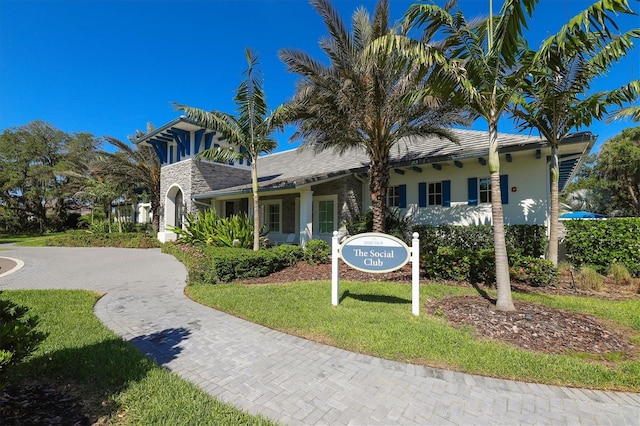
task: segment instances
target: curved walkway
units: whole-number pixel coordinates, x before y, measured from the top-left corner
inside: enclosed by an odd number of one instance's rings
[[[186,269],[174,258],[159,251],[104,248],[15,248],[0,255],[24,261],[23,268],[0,278],[0,289],[87,289],[107,293],[95,306],[95,313],[109,328],[169,369],[196,384],[217,398],[255,414],[261,414],[285,424],[422,425],[470,425],[559,424],[640,425],[640,394],[597,391],[534,384],[475,376],[379,359],[338,349],[280,333],[197,304],[183,296]]]

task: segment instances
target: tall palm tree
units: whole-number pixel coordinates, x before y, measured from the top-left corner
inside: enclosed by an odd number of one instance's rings
[[[602,19],[596,19],[595,24],[580,18],[586,15],[599,14],[602,18],[607,17],[606,12],[633,13],[627,6],[626,1],[614,2],[596,2],[545,41],[539,51],[530,53],[532,60],[530,73],[524,78],[523,97],[514,106],[513,114],[522,129],[535,128],[547,141],[551,148],[551,195],[549,240],[547,258],[556,266],[558,262],[559,175],[559,145],[570,132],[591,124],[593,120],[603,118],[612,104],[622,106],[633,94],[627,90],[624,94],[626,85],[615,91],[602,91],[587,96],[591,83],[595,78],[605,75],[611,66],[626,55],[633,46],[632,39],[640,36],[640,30],[634,29],[624,34],[614,35],[609,31],[617,27],[611,18],[607,26],[601,25]]]
[[[500,163],[498,153],[498,121],[520,92],[523,78],[527,71],[519,62],[525,50],[523,32],[538,0],[505,0],[498,16],[494,17],[492,11],[492,1],[488,2],[491,14],[488,19],[467,21],[461,11],[450,13],[456,2],[449,2],[444,8],[430,4],[413,4],[405,14],[405,25],[411,27],[423,27],[423,34],[442,33],[446,38],[439,43],[440,51],[423,42],[414,44],[414,48],[409,50],[415,59],[428,65],[437,64],[436,70],[428,76],[429,85],[421,92],[417,92],[413,97],[419,100],[433,95],[434,91],[450,94],[452,100],[471,109],[475,116],[484,118],[489,124],[488,161],[491,183],[491,197],[496,267],[497,299],[496,309],[507,311],[515,310],[511,294],[500,185]],[[396,40],[395,45],[407,43],[403,40]]]
[[[147,193],[151,205],[152,219],[152,225],[155,233],[159,228],[160,184],[160,173],[161,165],[152,147],[140,145],[134,147],[120,140],[110,137],[105,137],[106,141],[118,149],[115,153],[103,151],[99,153],[93,161],[93,168],[96,174],[120,189],[121,195],[127,197],[133,196],[134,191],[142,190]]]
[[[248,64],[248,69],[243,73],[247,76],[241,83],[236,92],[234,99],[237,106],[237,117],[221,111],[208,111],[180,104],[174,103],[175,108],[183,111],[188,118],[200,125],[209,129],[222,133],[230,144],[230,148],[211,148],[200,153],[197,157],[217,161],[225,161],[242,158],[249,160],[251,164],[251,171],[253,198],[254,224],[254,241],[253,248],[256,252],[259,248],[260,226],[258,218],[259,206],[258,168],[258,156],[263,153],[268,153],[274,150],[277,145],[276,140],[271,137],[273,132],[281,128],[277,121],[279,107],[269,115],[263,85],[263,78],[258,66],[258,57],[250,49],[246,49],[245,54]]]
[[[301,75],[294,98],[287,103],[283,113],[286,121],[298,125],[292,139],[303,139],[302,147],[317,151],[332,149],[340,154],[352,149],[363,149],[370,159],[369,172],[374,232],[384,232],[385,200],[389,181],[390,151],[403,138],[411,144],[411,138],[421,136],[436,136],[456,140],[447,127],[465,122],[465,117],[448,105],[438,103],[436,99],[409,105],[405,102],[406,95],[425,87],[420,68],[409,64],[401,68],[396,66],[401,55],[397,53],[372,54],[369,48],[374,40],[397,31],[390,25],[388,0],[379,0],[372,16],[363,8],[356,10],[352,18],[352,28],[350,33],[329,0],[312,0],[311,4],[322,18],[330,34],[319,43],[331,63],[327,66],[300,50],[284,49],[279,51],[279,57],[286,64],[288,71]]]

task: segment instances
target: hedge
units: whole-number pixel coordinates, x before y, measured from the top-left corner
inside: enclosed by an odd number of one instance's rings
[[[591,265],[601,274],[605,274],[610,265],[617,263],[624,264],[635,277],[640,277],[640,218],[614,218],[605,220],[572,220],[563,222],[567,230],[566,242],[567,258],[574,266]]]
[[[79,232],[69,233],[48,238],[45,241],[46,246],[67,247],[105,247],[128,248],[159,248],[161,244],[154,235],[142,233],[91,233],[84,231]]]

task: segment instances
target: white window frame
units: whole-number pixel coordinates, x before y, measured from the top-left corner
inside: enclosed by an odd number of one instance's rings
[[[267,200],[260,202],[260,225],[263,226],[268,223],[269,206],[278,206],[278,230],[269,229],[269,232],[278,233],[282,233],[282,218],[283,214],[282,207],[282,200]]]
[[[483,177],[478,179],[478,204],[491,204],[491,185],[492,185],[490,177]],[[482,188],[484,182],[486,182],[486,189]],[[483,193],[484,195],[484,201],[483,198]]]
[[[432,182],[427,182],[427,205],[430,206],[438,206],[436,205],[443,206],[443,188],[442,181],[436,181]],[[435,191],[435,186],[439,184],[439,191]],[[438,201],[438,196],[440,202],[431,202],[434,197],[434,201]],[[433,186],[434,191],[431,190]]]
[[[313,204],[313,222],[314,234],[323,235],[332,235],[333,231],[337,231],[338,227],[338,199],[337,195],[328,195],[326,196],[320,196],[314,197]],[[324,232],[320,232],[320,203],[324,201],[333,201],[333,228],[329,233]]]
[[[386,194],[386,206],[391,208],[392,207],[399,208],[400,204],[400,185],[394,186],[388,186]]]

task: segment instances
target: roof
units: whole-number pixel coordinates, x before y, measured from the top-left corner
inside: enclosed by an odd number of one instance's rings
[[[363,149],[354,149],[340,156],[331,149],[315,153],[312,149],[294,149],[260,157],[258,169],[260,191],[300,188],[325,181],[333,180],[354,173],[366,173],[370,160]],[[424,137],[401,140],[391,151],[391,168],[405,167],[482,157],[488,155],[487,131],[454,129],[452,131],[458,139],[459,144],[437,137]],[[560,161],[561,191],[574,175],[595,141],[595,136],[588,132],[581,132],[565,138],[563,145],[574,143],[587,143],[586,148]],[[499,153],[505,153],[546,148],[547,141],[539,137],[508,134],[499,134]],[[251,183],[196,195],[195,199],[205,199],[228,195],[248,193],[252,192]]]

